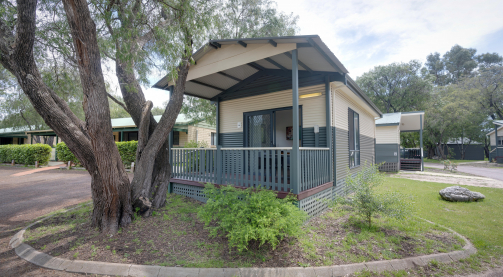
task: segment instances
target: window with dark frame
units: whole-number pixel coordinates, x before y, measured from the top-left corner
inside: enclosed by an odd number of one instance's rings
[[[173,145],[179,145],[179,131],[174,131],[173,134]]]
[[[348,127],[349,161],[349,167],[352,168],[360,165],[360,135],[359,114],[351,109],[348,109]]]
[[[503,146],[503,136],[498,136],[497,139],[497,146]]]
[[[211,135],[211,146],[215,146],[216,140],[216,132],[212,132]]]

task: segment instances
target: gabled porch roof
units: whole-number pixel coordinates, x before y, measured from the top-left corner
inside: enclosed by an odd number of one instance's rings
[[[382,115],[380,111],[347,74],[347,70],[344,66],[323,42],[317,34],[307,36],[273,37],[240,39],[211,40],[193,55],[196,64],[191,66],[187,79],[185,94],[205,99],[223,101],[265,93],[292,89],[292,50],[297,50],[298,56],[298,83],[299,87],[311,86],[325,83],[328,77],[328,82],[338,82],[348,87],[351,92],[371,108],[377,116]],[[168,75],[156,83],[153,87],[161,89],[168,89],[173,83]]]
[[[415,111],[411,112],[407,112],[387,113],[382,115],[384,116],[376,121],[376,127],[393,126],[399,126],[399,130],[402,132],[409,132],[420,131],[420,129],[424,129],[424,111]],[[422,119],[420,118],[422,115]]]

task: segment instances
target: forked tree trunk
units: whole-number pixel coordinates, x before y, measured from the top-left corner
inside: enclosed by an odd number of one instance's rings
[[[101,68],[101,63],[96,38],[95,27],[90,17],[86,2],[79,0],[75,1],[69,0],[64,2],[78,54],[80,70],[84,91],[84,108],[86,115],[86,122],[81,121],[70,109],[67,103],[60,98],[43,82],[34,58],[33,52],[36,24],[36,0],[17,0],[17,19],[15,28],[11,28],[0,19],[0,63],[15,76],[20,86],[34,107],[46,123],[66,144],[92,176],[92,193],[94,205],[92,220],[94,226],[105,232],[116,232],[120,226],[126,226],[132,219],[132,210],[130,200],[130,186],[129,181],[111,136],[111,127],[105,88]]]

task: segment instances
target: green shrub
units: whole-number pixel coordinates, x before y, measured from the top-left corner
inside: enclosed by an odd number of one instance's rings
[[[404,195],[394,192],[389,191],[382,193],[377,193],[375,189],[383,183],[384,179],[384,174],[380,173],[378,169],[379,165],[375,165],[367,166],[366,163],[357,175],[353,178],[349,173],[346,179],[345,195],[350,195],[346,198],[342,197],[336,198],[336,203],[352,206],[358,214],[366,220],[370,229],[372,222],[372,218],[377,214],[384,216],[392,217],[398,219],[404,219],[411,213],[411,206]]]
[[[184,145],[184,148],[208,148],[208,143],[204,141],[201,141],[197,142],[192,140],[188,142]]]
[[[208,198],[207,203],[200,208],[198,212],[198,217],[205,223],[205,227],[210,231],[210,236],[217,236],[220,231],[224,233],[228,239],[230,247],[236,247],[239,252],[248,249],[249,242],[254,241],[259,242],[259,247],[267,243],[274,249],[285,236],[297,237],[300,233],[302,224],[307,217],[306,213],[302,211],[292,203],[296,198],[290,197],[282,199],[278,199],[275,192],[263,189],[253,190],[250,188],[245,190],[237,189],[231,186],[226,186],[218,188],[211,184],[207,184],[203,192]]]
[[[136,141],[126,141],[124,142],[116,142],[116,144],[123,162],[123,164],[128,165],[129,165],[136,160],[136,154],[138,142]]]
[[[30,165],[34,165],[37,160],[41,166],[42,165],[47,164],[50,159],[51,152],[52,148],[48,145],[44,144],[26,144],[22,145],[0,145],[0,162],[10,162],[13,160],[17,163],[21,164]]]
[[[136,156],[137,145],[137,141],[128,141],[124,142],[116,142],[116,144],[124,165],[129,165],[133,162],[135,162]],[[71,161],[75,164],[80,164],[80,163],[73,153],[69,149],[64,142],[60,142],[62,143],[58,143],[56,147],[58,160],[66,162]]]
[[[69,149],[64,142],[61,142],[56,145],[57,157],[59,161],[62,161],[66,163],[69,161],[76,165],[79,165],[80,163],[79,161],[75,156]]]

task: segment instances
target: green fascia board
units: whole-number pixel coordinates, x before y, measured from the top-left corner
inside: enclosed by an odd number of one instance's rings
[[[31,134],[29,135],[36,136],[55,136],[57,135],[53,132],[32,132],[28,134]]]
[[[376,124],[376,127],[393,126],[397,126],[401,124],[397,123],[384,123],[382,124]]]
[[[27,138],[27,137],[24,133],[22,134],[0,134],[0,137],[5,137],[20,138]]]

